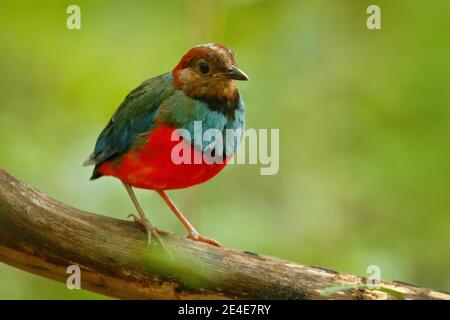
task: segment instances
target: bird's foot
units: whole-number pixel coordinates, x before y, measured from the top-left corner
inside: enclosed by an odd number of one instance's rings
[[[195,241],[206,243],[213,246],[217,247],[221,247],[221,244],[217,241],[216,240],[207,238],[202,236],[196,232],[192,232],[186,237]]]
[[[151,225],[148,219],[142,218],[140,218],[133,214],[129,214],[128,218],[132,217],[134,221],[142,226],[143,226],[147,233],[148,241],[148,245],[150,246],[153,235],[161,244],[162,240],[159,235],[156,228]]]
[[[165,250],[169,253],[170,256],[172,256],[171,252],[167,247],[162,239],[158,233],[158,230],[150,224],[149,220],[145,218],[140,218],[133,214],[129,214],[128,218],[132,217],[134,221],[142,226],[143,226],[146,231],[148,240],[148,246],[152,245],[151,244],[152,238],[153,236],[163,248]]]

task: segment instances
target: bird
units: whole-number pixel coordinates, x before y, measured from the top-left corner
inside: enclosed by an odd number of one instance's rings
[[[98,137],[93,152],[82,165],[87,166],[94,165],[91,181],[106,176],[117,178],[122,182],[138,214],[132,214],[133,219],[146,230],[149,246],[153,236],[162,243],[156,229],[147,217],[136,196],[133,188],[152,190],[157,192],[186,229],[188,238],[217,247],[222,246],[218,241],[203,236],[198,232],[167,195],[166,191],[185,188],[200,184],[212,178],[222,171],[236,152],[242,137],[238,135],[230,140],[225,134],[226,130],[244,131],[245,123],[245,106],[235,80],[247,81],[248,77],[237,65],[234,52],[222,44],[208,43],[191,48],[171,71],[146,80],[126,96]],[[181,144],[183,148],[181,153],[191,151],[190,160],[198,155],[219,158],[224,161],[185,161],[179,164],[173,157],[175,148]],[[207,141],[198,141],[195,137],[198,132],[197,122],[201,124],[201,134],[211,128],[223,134],[224,142],[212,144]]]

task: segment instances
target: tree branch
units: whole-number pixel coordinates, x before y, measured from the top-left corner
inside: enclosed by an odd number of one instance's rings
[[[169,234],[162,236],[173,254],[173,259],[155,243],[147,247],[146,234],[137,224],[85,212],[65,205],[20,182],[0,168],[0,261],[29,272],[65,283],[68,276],[66,270],[69,265],[78,265],[81,269],[81,288],[113,297],[128,299],[325,299],[321,293],[325,288],[333,286],[356,286],[364,283],[364,278],[321,268],[304,266],[275,258],[224,248],[217,248]],[[450,299],[450,294],[397,282],[382,282],[379,291],[362,288],[341,289],[326,297],[336,299]]]

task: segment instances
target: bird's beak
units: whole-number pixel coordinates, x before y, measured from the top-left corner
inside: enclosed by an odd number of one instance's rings
[[[235,66],[233,65],[231,68],[224,73],[228,78],[236,80],[241,80],[245,81],[249,80],[248,76],[241,70]]]

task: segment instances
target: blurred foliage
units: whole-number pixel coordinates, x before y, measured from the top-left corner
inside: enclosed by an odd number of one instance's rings
[[[80,165],[92,150],[96,137],[125,95],[145,79],[170,70],[190,47],[204,42],[223,42],[236,51],[238,64],[251,77],[251,81],[239,84],[247,106],[247,128],[280,128],[280,172],[273,176],[261,176],[256,165],[232,165],[210,182],[189,189],[171,192],[177,204],[204,234],[221,241],[224,245],[276,256],[306,264],[321,265],[350,273],[364,274],[368,265],[379,265],[384,279],[396,279],[450,291],[450,195],[450,98],[450,41],[450,1],[394,1],[256,1],[89,1],[3,1],[0,16],[0,164],[18,177],[53,197],[79,208],[124,219],[133,209],[120,183],[110,177],[89,183],[90,169]],[[0,268],[0,298],[103,298],[81,290],[67,290],[64,285],[25,273],[2,264]],[[180,224],[155,194],[149,191],[140,191],[138,195],[152,221],[162,228],[184,234]],[[374,2],[382,8],[382,30],[371,31],[366,28],[366,7]],[[82,30],[66,29],[66,7],[74,3],[81,6]]]

